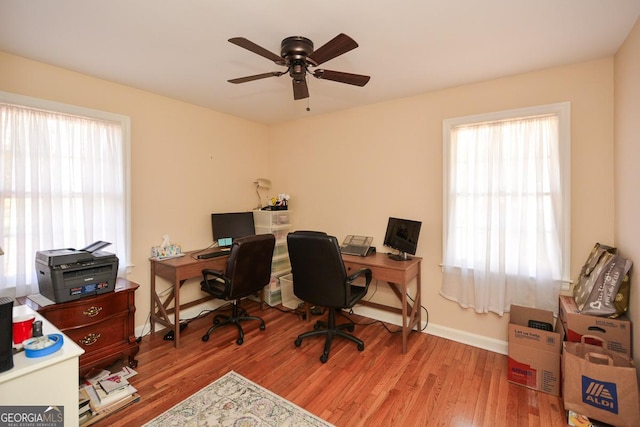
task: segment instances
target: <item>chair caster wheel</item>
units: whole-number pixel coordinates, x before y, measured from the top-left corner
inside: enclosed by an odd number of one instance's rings
[[[355,328],[354,329],[354,325],[351,325],[346,328],[348,332],[354,332]]]
[[[326,363],[328,359],[328,355],[323,353],[320,357],[320,361],[323,363]]]
[[[209,339],[209,335],[204,335],[203,337],[202,335],[202,340],[203,342],[207,342]]]
[[[302,340],[300,339],[296,339],[294,343],[296,347],[300,347],[302,342]]]
[[[359,351],[363,351],[365,347],[364,344],[358,344],[357,346],[357,350]]]
[[[259,329],[261,330],[265,330],[266,328],[266,326],[264,325],[260,325]]]
[[[243,343],[243,338],[238,338],[236,342],[237,344],[238,345],[242,345]]]

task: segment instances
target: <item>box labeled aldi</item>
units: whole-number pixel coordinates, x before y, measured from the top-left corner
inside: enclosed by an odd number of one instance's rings
[[[512,305],[510,311],[510,319],[508,337],[508,380],[513,383],[558,396],[561,388],[560,381],[562,334],[556,331],[553,313],[550,311],[520,306]]]

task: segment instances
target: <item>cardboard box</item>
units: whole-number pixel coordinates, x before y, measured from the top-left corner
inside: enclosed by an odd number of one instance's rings
[[[562,338],[561,333],[554,330],[548,331],[528,326],[530,320],[550,324],[553,330],[555,322],[551,311],[512,305],[510,311],[510,318],[508,340],[508,380],[513,383],[558,396],[560,395],[561,385],[560,379]]]
[[[608,350],[615,352],[630,358],[632,353],[631,342],[631,323],[626,315],[613,319],[582,314],[580,313],[573,297],[569,296],[561,295],[559,301],[559,318],[563,325],[565,332],[564,340],[571,342],[580,342],[583,336],[592,336],[596,339],[585,338],[585,343],[593,345],[600,345],[604,342]]]

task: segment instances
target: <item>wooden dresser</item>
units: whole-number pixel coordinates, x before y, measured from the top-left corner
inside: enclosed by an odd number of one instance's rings
[[[134,369],[137,365],[135,357],[139,350],[134,331],[135,323],[135,292],[139,285],[124,278],[118,278],[116,284],[115,291],[95,296],[82,298],[77,300],[42,307],[25,297],[24,303],[38,312],[82,348],[85,352],[80,358],[80,375],[82,376],[93,367],[104,367],[127,355],[128,359],[128,365]]]

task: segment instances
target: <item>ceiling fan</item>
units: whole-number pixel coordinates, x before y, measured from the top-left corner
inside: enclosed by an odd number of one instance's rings
[[[228,80],[231,83],[238,84],[270,77],[279,77],[288,72],[292,79],[294,100],[302,99],[310,97],[306,77],[308,73],[319,79],[329,80],[363,87],[369,82],[370,76],[342,72],[323,69],[310,70],[310,67],[316,67],[359,46],[355,41],[345,34],[340,34],[316,50],[311,39],[299,36],[286,37],[281,43],[281,55],[279,56],[243,37],[237,37],[227,40],[234,44],[266,58],[278,65],[287,67],[287,71],[276,71]]]

